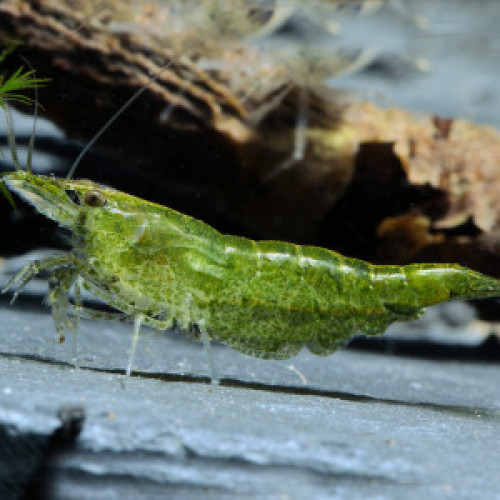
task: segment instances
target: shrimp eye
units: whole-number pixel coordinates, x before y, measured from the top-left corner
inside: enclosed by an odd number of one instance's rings
[[[88,206],[97,208],[101,207],[106,203],[106,199],[103,193],[98,190],[92,189],[84,193],[84,203]]]
[[[75,190],[68,189],[67,191],[66,189],[66,193],[69,199],[74,203],[78,205],[80,205],[80,200],[78,194]]]

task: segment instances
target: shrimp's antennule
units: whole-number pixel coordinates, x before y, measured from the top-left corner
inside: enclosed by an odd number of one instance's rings
[[[7,128],[7,136],[8,144],[11,155],[12,160],[14,164],[16,170],[22,170],[17,153],[15,135],[14,137],[12,115],[10,109],[6,105],[5,110],[5,116]]]
[[[32,158],[35,145],[35,137],[36,127],[38,116],[39,94],[38,90],[38,86],[35,81],[34,88],[35,97],[34,104],[34,114],[33,121],[32,130],[28,146],[28,150],[26,162],[26,168],[28,173],[32,174]],[[21,56],[32,72],[34,70],[32,66],[28,59],[23,56]]]

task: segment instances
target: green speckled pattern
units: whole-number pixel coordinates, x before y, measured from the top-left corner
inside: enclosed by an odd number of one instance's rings
[[[373,335],[382,334],[391,322],[418,317],[424,307],[456,298],[476,298],[500,295],[500,281],[454,264],[431,264],[400,266],[375,266],[325,249],[273,241],[258,241],[223,235],[202,222],[172,210],[88,181],[68,181],[31,175],[21,170],[4,177],[5,182],[42,212],[70,230],[74,239],[74,252],[84,264],[94,284],[107,295],[110,305],[150,317],[171,317],[187,331],[192,324],[205,324],[210,337],[245,353],[266,358],[287,358],[295,354],[305,345],[314,353],[322,355],[331,353],[357,332]],[[103,207],[87,207],[83,201],[88,190],[98,190],[107,198]],[[70,200],[68,190],[79,195],[80,205]]]

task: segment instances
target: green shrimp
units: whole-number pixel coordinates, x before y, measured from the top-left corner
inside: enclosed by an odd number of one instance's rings
[[[222,234],[205,223],[171,209],[86,180],[76,181],[40,176],[19,169],[3,177],[5,184],[30,203],[40,212],[70,231],[74,248],[69,252],[27,264],[5,288],[19,282],[14,298],[32,277],[42,271],[51,271],[49,300],[58,330],[74,325],[70,317],[93,316],[94,312],[68,299],[69,289],[83,287],[95,297],[120,312],[111,316],[134,321],[133,354],[142,323],[162,331],[176,324],[208,344],[210,340],[221,342],[245,354],[272,359],[283,359],[296,355],[304,345],[315,354],[328,355],[343,345],[354,334],[381,335],[393,321],[417,318],[426,307],[456,298],[478,298],[500,296],[500,281],[455,264],[374,265],[321,248],[274,241],[258,241]],[[126,372],[131,373],[132,354]]]

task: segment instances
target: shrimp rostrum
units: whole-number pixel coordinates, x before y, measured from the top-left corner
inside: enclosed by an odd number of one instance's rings
[[[171,209],[89,181],[66,180],[36,175],[19,168],[3,177],[3,182],[42,213],[70,231],[72,238],[72,251],[29,263],[7,285],[20,283],[14,298],[30,279],[41,271],[51,271],[51,288],[48,296],[57,328],[64,329],[73,326],[75,318],[94,313],[81,305],[77,289],[71,302],[68,298],[70,289],[82,287],[98,299],[119,311],[110,316],[134,320],[133,346],[137,343],[141,324],[163,331],[175,324],[204,341],[216,340],[246,354],[266,358],[283,359],[295,355],[304,346],[317,355],[329,355],[355,334],[380,335],[394,321],[417,318],[425,307],[457,298],[480,298],[500,295],[500,281],[455,264],[374,265],[321,248],[274,241],[258,241],[222,234],[205,223]],[[131,369],[132,357],[126,372]]]

